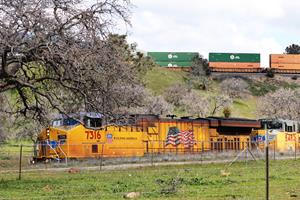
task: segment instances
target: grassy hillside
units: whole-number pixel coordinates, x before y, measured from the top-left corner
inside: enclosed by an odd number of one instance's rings
[[[185,84],[185,80],[187,79],[187,72],[179,71],[172,71],[167,69],[161,68],[154,68],[154,69],[148,72],[146,76],[146,80],[145,80],[147,88],[154,92],[154,93],[158,95],[163,93],[165,89],[173,85],[178,84]]]
[[[257,118],[256,110],[257,102],[259,99],[259,97],[271,92],[275,91],[280,88],[287,88],[296,89],[300,87],[300,80],[292,80],[291,78],[278,76],[274,78],[258,77],[244,77],[243,79],[247,81],[249,85],[249,94],[247,98],[241,99],[234,99],[232,107],[232,117],[253,118]],[[176,84],[182,84],[188,86],[188,73],[180,71],[172,71],[167,69],[161,68],[155,68],[148,72],[145,79],[146,87],[152,91],[157,95],[163,94],[164,90],[169,87]],[[214,78],[210,87],[208,91],[199,90],[197,91],[201,96],[210,97],[219,95],[221,92],[220,86],[221,82],[220,80],[225,80],[224,77],[220,78]],[[177,109],[176,108],[175,115],[182,116],[186,114]],[[221,116],[222,112],[217,115]],[[231,77],[229,76],[225,78],[225,79]]]

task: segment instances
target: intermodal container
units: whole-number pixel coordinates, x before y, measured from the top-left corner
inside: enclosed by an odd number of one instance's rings
[[[209,53],[209,62],[236,62],[253,63],[260,63],[260,54],[254,53]]]
[[[270,63],[277,63],[294,64],[299,64],[300,62],[300,55],[288,54],[271,54],[270,57]]]
[[[274,69],[289,70],[299,70],[300,72],[300,63],[296,64],[286,63],[271,63],[270,67],[272,68],[270,69]]]
[[[146,54],[155,60],[153,61],[164,62],[176,62],[181,61],[179,62],[193,61],[194,59],[199,57],[199,53],[195,52],[149,52]]]
[[[244,68],[260,68],[260,63],[254,63],[238,62],[235,63],[231,62],[209,62],[209,67],[222,68],[237,68],[235,69]]]
[[[191,67],[193,63],[194,62],[167,62],[163,61],[165,62],[158,62],[160,61],[156,62],[157,64],[163,67]]]

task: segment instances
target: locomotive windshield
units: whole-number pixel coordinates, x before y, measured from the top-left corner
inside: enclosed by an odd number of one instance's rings
[[[89,112],[90,113],[82,112],[81,113],[71,114],[67,116],[62,114],[58,115],[52,122],[52,126],[56,127],[63,126],[73,126],[77,125],[81,123],[85,126],[89,128],[97,128],[102,126],[103,119],[102,121],[103,116],[101,114],[97,113]]]
[[[77,120],[73,118],[59,118],[61,119],[57,119],[53,120],[52,125],[52,126],[56,127],[61,126],[72,126],[76,125],[80,123],[79,120]]]

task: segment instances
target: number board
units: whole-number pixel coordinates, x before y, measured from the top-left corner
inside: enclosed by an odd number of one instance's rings
[[[100,131],[92,130],[88,130],[90,131],[85,131],[86,135],[86,139],[90,140],[99,139],[97,140],[101,139],[101,136]]]

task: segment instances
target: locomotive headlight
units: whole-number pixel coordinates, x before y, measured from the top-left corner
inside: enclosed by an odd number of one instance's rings
[[[49,136],[50,134],[50,129],[46,129],[46,135]]]

